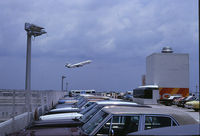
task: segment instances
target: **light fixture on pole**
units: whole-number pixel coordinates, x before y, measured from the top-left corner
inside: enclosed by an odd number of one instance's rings
[[[31,110],[31,100],[30,96],[31,84],[31,38],[32,36],[36,37],[46,33],[43,29],[44,29],[44,28],[37,26],[33,24],[27,23],[25,23],[25,30],[27,33],[27,46],[26,63],[26,76],[25,83],[26,99],[26,107],[27,105],[26,109],[30,112],[27,113],[31,112],[32,108]]]
[[[65,77],[66,79],[66,76],[62,76],[62,80],[61,89],[63,92],[63,81]]]
[[[33,24],[27,23],[25,23],[25,29],[27,32],[27,49],[26,64],[26,77],[25,86],[25,90],[31,90],[31,38],[32,36],[36,37],[46,33],[43,29],[44,29],[44,28],[37,26]]]

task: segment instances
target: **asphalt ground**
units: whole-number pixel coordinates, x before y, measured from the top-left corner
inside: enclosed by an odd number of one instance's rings
[[[200,123],[199,118],[200,120],[199,115],[200,117],[200,111],[198,112],[197,112],[192,109],[190,109],[179,107],[175,105],[167,106],[159,104],[157,105],[149,105],[149,106],[161,108],[168,109],[172,109],[179,110],[181,112],[186,112],[188,114]]]

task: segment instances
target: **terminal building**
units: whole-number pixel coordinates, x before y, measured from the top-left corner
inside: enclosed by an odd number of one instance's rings
[[[171,96],[172,95],[179,95],[185,97],[189,95],[189,54],[185,53],[173,53],[173,50],[169,47],[164,47],[161,53],[154,53],[146,57],[146,69],[145,82],[147,86],[142,86],[138,88],[143,88],[143,93],[139,93],[144,95],[138,95],[137,91],[135,91],[135,100],[140,102],[141,103],[145,104],[147,103],[152,104],[156,104],[158,99],[165,99]],[[144,87],[148,88],[146,89],[148,90],[152,90],[152,92],[145,91],[148,95],[145,95]],[[150,98],[142,98],[146,96]],[[151,97],[148,96],[151,94]]]

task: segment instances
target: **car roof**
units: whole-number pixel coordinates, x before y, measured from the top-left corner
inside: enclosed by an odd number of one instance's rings
[[[95,103],[100,104],[125,104],[136,105],[140,105],[137,103],[132,102],[118,101],[112,101],[108,100],[106,101],[99,101]]]
[[[200,135],[199,128],[200,128],[200,124],[191,124],[193,125],[188,125],[174,126],[170,127],[172,126],[169,127],[157,128],[141,131],[130,133],[127,135],[130,136],[146,135],[189,135],[187,136],[192,135]]]
[[[103,96],[91,95],[87,96],[84,96],[85,99],[111,99],[109,97]]]
[[[108,98],[92,98],[90,99],[86,99],[90,102],[93,102],[105,100]]]
[[[111,105],[124,106],[142,107],[147,107],[151,108],[151,106],[144,105],[132,102],[118,101],[112,101],[106,100],[108,101],[104,100],[106,101],[101,101],[95,102],[99,105],[107,106]]]
[[[156,108],[137,107],[119,106],[121,107],[117,106],[107,106],[103,108],[103,111],[107,112],[107,113],[116,115],[119,114],[147,114],[168,115],[172,116],[177,122],[178,120],[179,125],[194,124],[199,123],[196,120],[186,113],[178,111],[178,110]]]

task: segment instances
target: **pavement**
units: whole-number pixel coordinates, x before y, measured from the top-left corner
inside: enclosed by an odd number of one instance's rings
[[[149,105],[149,106],[158,108],[171,109],[179,110],[181,112],[186,112],[188,114],[200,123],[199,119],[200,119],[199,115],[200,117],[200,111],[198,112],[194,111],[193,109],[189,109],[180,107],[175,106],[177,105],[167,106],[159,104],[157,105]]]

